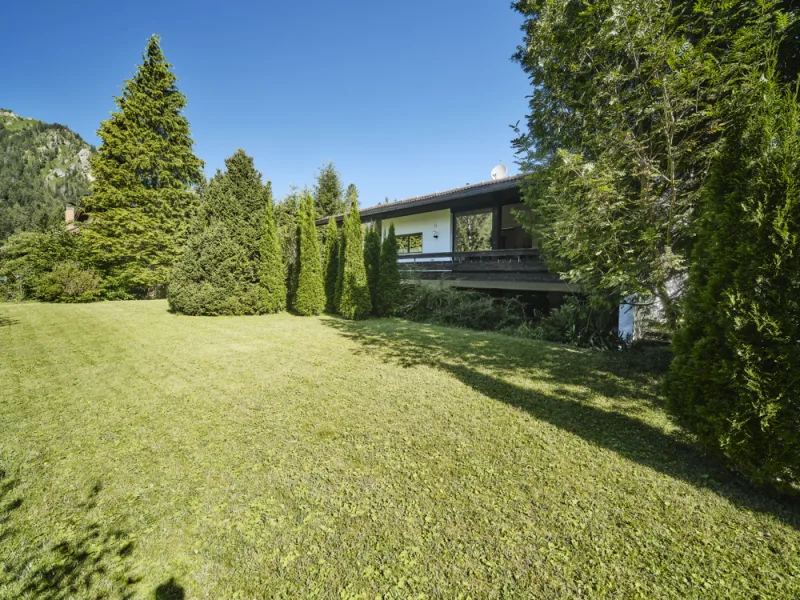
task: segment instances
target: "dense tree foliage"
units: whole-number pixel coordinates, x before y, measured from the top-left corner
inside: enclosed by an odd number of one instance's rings
[[[88,162],[92,149],[79,135],[58,124],[46,124],[38,120],[22,118],[10,112],[0,108],[0,242],[15,232],[30,231],[44,231],[63,222],[65,205],[79,206],[89,189]]]
[[[737,114],[729,128],[726,142],[701,198],[697,218],[699,238],[693,253],[686,303],[685,324],[676,337],[669,383],[669,405],[673,412],[708,445],[725,453],[734,465],[755,481],[783,486],[800,485],[800,386],[797,379],[800,360],[800,109],[796,93],[781,89],[771,71],[767,76],[750,84],[734,101]]]
[[[342,186],[339,174],[332,163],[328,163],[320,168],[314,188],[313,197],[315,209],[315,218],[318,219],[334,215],[342,214],[345,207]]]
[[[325,310],[329,312],[336,312],[336,286],[339,269],[339,250],[340,234],[335,218],[330,218],[325,231],[325,242],[324,263],[323,267],[325,282],[325,291],[326,301]]]
[[[720,110],[750,72],[764,65],[770,40],[782,35],[788,23],[777,2],[756,0],[681,2],[665,0],[602,1],[597,2],[522,0],[513,5],[525,18],[525,39],[516,56],[533,84],[526,130],[516,141],[525,170],[533,173],[524,198],[533,209],[530,227],[536,228],[547,260],[570,280],[602,294],[625,295],[633,293],[661,299],[670,325],[678,323],[675,301],[685,276],[693,237],[691,215],[728,117]]]
[[[103,275],[106,294],[111,297],[144,297],[162,294],[168,278],[168,274],[186,239],[187,229],[197,205],[191,186],[200,182],[202,162],[193,153],[188,121],[182,114],[187,98],[176,88],[176,79],[161,50],[158,36],[152,36],[149,41],[141,64],[133,77],[125,82],[121,96],[115,99],[118,109],[97,131],[102,143],[91,163],[95,180],[85,206],[90,219],[83,231],[92,260]]]
[[[392,223],[381,245],[378,281],[375,303],[376,312],[381,316],[391,316],[395,314],[401,301],[401,284],[398,261],[398,245],[395,232],[394,224]]]
[[[271,183],[267,182],[265,189],[265,201],[266,205],[261,234],[260,247],[260,265],[259,280],[263,295],[263,311],[269,313],[278,312],[286,308],[287,294],[287,288],[282,254],[281,241],[276,220],[271,187]]]
[[[297,281],[293,307],[296,312],[302,315],[316,315],[321,313],[325,306],[325,292],[322,268],[322,260],[317,232],[315,224],[315,214],[314,202],[310,194],[306,193],[299,206],[297,233]]]
[[[381,244],[380,233],[375,225],[371,225],[367,229],[365,236],[364,249],[364,260],[366,273],[372,306],[373,311],[377,311],[377,293],[379,278]]]
[[[338,313],[348,319],[361,319],[366,317],[370,314],[372,307],[364,261],[364,244],[357,195],[351,193],[348,198],[349,211],[344,220],[342,230],[343,250],[340,268],[341,280]]]
[[[256,314],[281,310],[285,305],[285,292],[281,280],[283,276],[280,249],[280,243],[272,209],[271,184],[262,185],[262,176],[254,167],[253,159],[240,149],[225,161],[226,171],[218,171],[208,184],[195,223],[195,232],[172,273],[168,294],[171,310],[188,314]],[[228,272],[221,272],[213,262],[222,260]]]

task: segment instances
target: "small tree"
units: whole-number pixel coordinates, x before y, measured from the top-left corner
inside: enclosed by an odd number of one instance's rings
[[[341,296],[339,306],[339,314],[348,319],[361,319],[367,317],[371,311],[371,302],[364,261],[364,253],[362,231],[357,197],[353,197],[350,206],[350,211],[343,228],[345,241],[344,262],[342,273]]]
[[[391,223],[388,233],[381,246],[376,304],[377,313],[381,316],[391,316],[395,314],[401,298],[401,286],[398,262],[398,246],[394,227]]]
[[[263,294],[263,307],[265,312],[270,313],[278,312],[285,309],[286,305],[287,291],[281,248],[281,244],[278,233],[271,190],[271,185],[269,181],[265,187],[266,205],[263,223],[260,247],[260,258],[261,262],[259,275],[260,283]]]
[[[381,247],[380,235],[376,226],[372,225],[367,230],[365,238],[364,251],[364,260],[368,284],[373,311],[377,311],[377,288],[379,284],[379,271]]]
[[[325,233],[325,249],[324,264],[325,286],[326,304],[325,309],[329,312],[336,312],[336,307],[335,299],[336,297],[336,288],[338,276],[339,252],[339,248],[340,234],[334,218],[330,218]]]
[[[320,251],[315,222],[315,216],[313,200],[310,194],[306,193],[301,204],[298,220],[298,248],[297,271],[297,287],[294,298],[294,308],[300,315],[316,315],[321,313],[325,306],[325,292]]]
[[[795,95],[775,84],[773,73],[733,100],[740,113],[730,126],[728,140],[715,164],[699,208],[697,242],[694,250],[686,300],[685,321],[674,342],[675,356],[668,381],[668,405],[673,413],[707,445],[725,454],[734,466],[754,481],[788,489],[800,484],[800,385],[798,378],[800,327],[800,105]]]

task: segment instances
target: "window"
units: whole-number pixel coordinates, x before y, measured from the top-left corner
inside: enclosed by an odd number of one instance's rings
[[[398,253],[401,254],[422,253],[422,233],[416,233],[412,234],[408,234],[396,236],[398,247]]]
[[[486,251],[493,249],[491,240],[493,215],[490,208],[455,214],[455,252],[462,252]]]

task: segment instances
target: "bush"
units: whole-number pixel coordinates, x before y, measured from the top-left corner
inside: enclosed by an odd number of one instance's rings
[[[13,235],[0,246],[0,276],[3,294],[0,299],[9,299],[19,301],[37,297],[36,288],[41,277],[50,272],[61,263],[78,260],[81,254],[79,247],[80,237],[66,232],[62,227],[44,232],[24,232]]]
[[[672,413],[708,447],[725,455],[732,466],[753,481],[785,490],[800,488],[800,252],[800,106],[795,96],[766,78],[753,85],[754,92],[736,99],[742,112],[731,126],[729,137],[702,195],[698,213],[698,241],[694,249],[685,306],[685,323],[675,337],[673,361],[667,383],[668,406]]]
[[[336,308],[336,288],[339,269],[339,251],[340,235],[335,218],[331,217],[327,225],[325,232],[325,250],[323,270],[325,279],[324,281],[326,301],[325,309],[329,312],[335,312]]]
[[[233,238],[222,223],[215,223],[189,239],[183,254],[176,264],[172,272],[167,294],[170,310],[189,315],[233,315],[256,314],[262,311],[262,291],[245,267],[249,264],[245,251]]]
[[[96,301],[100,298],[102,281],[98,274],[93,269],[85,269],[77,261],[66,261],[57,264],[51,271],[40,276],[36,282],[35,291],[35,297],[40,300],[51,302],[58,302],[71,303]]]
[[[364,262],[373,312],[377,312],[377,300],[379,280],[381,245],[380,235],[376,226],[372,225],[367,230],[364,242]]]
[[[620,347],[622,340],[614,330],[616,325],[615,307],[610,305],[593,306],[588,300],[573,296],[569,296],[561,307],[552,310],[549,314],[542,317],[529,335],[549,341],[572,344],[579,346],[606,349],[615,349]]]
[[[526,322],[525,307],[517,298],[493,298],[487,294],[437,285],[418,284],[407,286],[403,299],[397,311],[398,315],[415,321],[482,330],[498,330],[518,327]]]
[[[381,316],[391,316],[396,313],[402,294],[398,260],[398,246],[395,234],[394,224],[391,224],[387,235],[381,245],[378,271],[378,281],[374,303],[377,314]]]
[[[317,232],[314,220],[315,211],[312,197],[307,193],[301,203],[298,224],[297,284],[294,299],[294,308],[300,315],[318,315],[323,311],[326,301],[321,256]]]
[[[357,199],[353,198],[350,205],[350,213],[345,217],[343,227],[343,266],[340,266],[341,278],[341,293],[339,301],[338,311],[341,316],[348,319],[360,319],[368,317],[372,309],[372,304],[364,261],[364,250],[361,223],[358,208]]]

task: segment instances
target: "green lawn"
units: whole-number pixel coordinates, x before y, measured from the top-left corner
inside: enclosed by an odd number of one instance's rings
[[[635,356],[601,354],[516,338],[385,320],[350,323],[335,319],[291,316],[194,318],[171,315],[162,301],[86,305],[0,304],[0,597],[5,598],[418,598],[571,597],[594,598],[794,598],[800,596],[800,510],[745,487],[714,463],[701,457],[669,422],[661,408],[656,375],[634,368]]]

